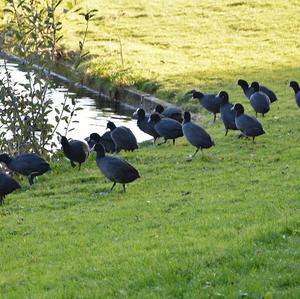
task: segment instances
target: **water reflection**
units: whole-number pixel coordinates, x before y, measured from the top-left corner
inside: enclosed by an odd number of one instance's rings
[[[94,96],[84,90],[79,90],[75,92],[73,90],[68,92],[67,88],[63,83],[53,80],[47,96],[52,98],[55,107],[59,108],[62,101],[63,102],[66,94],[71,97],[75,98],[79,102],[78,106],[84,109],[76,112],[77,115],[75,119],[79,121],[79,123],[74,123],[69,126],[75,130],[69,132],[68,137],[79,139],[83,139],[93,132],[96,132],[102,135],[106,130],[106,124],[108,120],[113,121],[117,126],[124,125],[131,129],[139,142],[151,139],[149,135],[143,133],[136,125],[136,121],[131,118],[133,111],[115,102],[109,101],[96,100]],[[14,81],[21,83],[26,83],[25,72],[21,70],[19,64],[8,62],[7,67],[11,74]],[[4,75],[4,60],[0,58],[0,76]],[[49,121],[54,123],[54,113],[50,113],[49,117]],[[64,123],[59,127],[59,132],[64,133]]]

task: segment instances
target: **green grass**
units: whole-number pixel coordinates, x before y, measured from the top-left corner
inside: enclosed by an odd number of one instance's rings
[[[253,114],[248,102],[235,82],[240,76],[250,81],[255,79],[274,89],[279,99],[264,119],[260,118],[266,132],[254,144],[249,140],[235,140],[233,132],[226,137],[220,120],[212,124],[212,115],[204,112],[196,117],[196,121],[205,127],[212,136],[216,144],[214,148],[206,151],[204,160],[199,154],[192,162],[186,162],[186,157],[195,150],[182,137],[174,148],[170,144],[155,147],[146,142],[138,152],[120,154],[138,168],[143,178],[129,185],[125,195],[120,185],[113,193],[103,195],[112,186],[100,173],[95,164],[94,155],[81,171],[73,170],[65,159],[52,162],[53,173],[45,175],[29,190],[26,179],[21,180],[23,189],[7,198],[7,204],[0,208],[0,298],[264,298],[300,298],[299,243],[300,239],[299,200],[299,111],[295,104],[292,90],[287,86],[288,80],[300,78],[299,61],[299,1],[200,1],[137,1],[104,1],[99,2],[100,17],[91,26],[92,31],[87,44],[94,58],[86,65],[87,71],[93,74],[108,75],[121,70],[117,38],[119,34],[123,44],[125,67],[131,67],[120,79],[134,83],[158,81],[160,87],[157,93],[186,108],[198,107],[197,101],[180,97],[187,90],[197,87],[205,91],[228,90],[233,102],[242,102],[249,113]],[[73,37],[81,29],[77,17],[69,13],[65,19],[67,26],[65,36]],[[70,38],[66,46],[75,47],[75,38]],[[97,5],[89,1],[89,9]]]
[[[253,145],[250,140],[237,140],[232,133],[226,138],[220,121],[213,125],[205,125],[214,138],[216,145],[212,150],[207,150],[203,160],[199,154],[192,162],[186,162],[186,157],[195,150],[182,137],[174,148],[171,144],[154,147],[148,141],[137,152],[121,154],[138,168],[142,178],[129,185],[126,194],[119,185],[113,193],[103,195],[112,185],[100,173],[95,164],[95,156],[78,172],[64,159],[52,163],[53,173],[44,175],[30,190],[26,190],[27,180],[22,180],[23,190],[9,196],[8,201],[0,210],[0,297],[5,298],[139,298],[261,298],[269,292],[276,298],[300,298],[299,240],[300,232],[299,209],[299,149],[295,146],[300,140],[297,124],[299,111],[287,110],[289,118],[276,108],[284,103],[281,97],[281,102],[274,104],[273,110],[263,120],[267,134],[257,139],[257,143]]]
[[[155,94],[174,102],[181,98],[183,92],[196,87],[206,91],[217,91],[223,88],[233,88],[236,80],[242,77],[260,80],[272,85],[274,81],[282,83],[291,78],[285,71],[296,68],[299,75],[300,20],[296,17],[300,12],[300,2],[294,0],[262,1],[258,0],[250,1],[229,0],[215,1],[211,0],[201,1],[192,0],[186,1],[179,0],[153,1],[140,0],[133,3],[129,0],[115,1],[102,0],[104,1],[81,1],[75,8],[80,7],[99,10],[96,18],[90,25],[90,31],[86,45],[93,58],[85,66],[86,70],[92,77],[99,75],[116,83],[135,85],[140,88],[152,91],[161,86]],[[78,49],[78,38],[85,28],[82,20],[74,13],[69,12],[64,18],[65,42],[66,49]],[[124,67],[121,63],[120,39],[123,47]]]

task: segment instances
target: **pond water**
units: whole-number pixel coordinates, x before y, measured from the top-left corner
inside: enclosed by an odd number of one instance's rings
[[[54,102],[54,107],[60,107],[60,103],[63,101],[66,94],[71,97],[76,99],[79,102],[77,106],[82,108],[82,110],[78,111],[75,120],[79,121],[79,123],[74,123],[69,127],[75,129],[68,133],[68,138],[81,139],[81,140],[87,137],[91,133],[96,132],[101,135],[106,131],[106,125],[109,120],[113,121],[118,126],[123,125],[129,127],[133,132],[139,142],[151,139],[151,136],[144,133],[137,127],[136,120],[131,118],[134,110],[124,106],[117,102],[98,99],[95,96],[84,89],[68,90],[68,86],[63,82],[59,82],[57,79],[53,80],[48,95]],[[22,83],[26,83],[25,72],[21,70],[20,66],[16,63],[10,61],[7,62],[7,66],[12,76],[13,80]],[[0,58],[0,76],[4,75],[4,59]],[[50,113],[49,121],[54,122],[54,112],[52,116]],[[58,132],[64,132],[63,127]]]

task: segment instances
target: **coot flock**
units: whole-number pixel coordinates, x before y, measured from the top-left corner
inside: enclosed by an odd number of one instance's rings
[[[116,155],[121,151],[133,151],[139,149],[136,138],[131,130],[125,126],[117,126],[111,120],[107,124],[107,130],[102,136],[96,132],[90,134],[85,141],[75,140],[62,136],[60,140],[65,157],[69,159],[73,168],[77,162],[79,171],[82,164],[87,161],[91,151],[96,151],[96,164],[105,177],[114,183],[110,190],[111,192],[117,183],[122,184],[124,192],[126,185],[141,177],[138,170],[122,158]],[[153,112],[148,114],[142,108],[138,108],[134,115],[137,120],[137,126],[145,133],[153,137],[155,143],[157,139],[164,138],[162,144],[172,139],[174,145],[177,138],[184,136],[191,145],[195,147],[195,152],[188,159],[193,159],[199,150],[208,149],[215,145],[213,139],[207,131],[192,120],[191,113],[175,107],[164,107],[157,105]],[[188,94],[193,98],[198,99],[201,107],[214,114],[214,123],[218,112],[224,125],[226,137],[229,130],[237,130],[241,132],[240,136],[250,137],[254,141],[256,137],[265,134],[262,124],[253,116],[246,114],[243,105],[239,103],[231,103],[227,92],[223,90],[218,93],[206,94],[196,90],[191,90]],[[0,162],[5,163],[7,170],[26,176],[31,186],[35,178],[51,170],[50,166],[44,159],[33,153],[26,153],[12,158],[6,153],[1,153]],[[249,85],[247,81],[239,79],[237,83],[242,89],[256,115],[259,113],[263,116],[271,111],[271,104],[278,100],[274,91],[254,81]],[[19,183],[5,172],[0,171],[0,206],[4,203],[5,196],[20,188]],[[300,91],[299,84],[295,81],[291,81],[289,85],[294,91],[296,103],[300,108]]]

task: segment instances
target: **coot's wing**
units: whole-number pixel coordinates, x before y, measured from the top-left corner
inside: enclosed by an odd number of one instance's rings
[[[71,140],[69,142],[72,152],[73,157],[74,155],[74,160],[82,161],[81,163],[85,161],[89,155],[89,148],[88,144],[79,140]]]
[[[97,160],[97,164],[105,176],[109,178],[110,180],[115,181],[119,183],[125,183],[130,182],[134,180],[139,177],[139,173],[138,172],[135,168],[122,158],[110,156],[106,156]]]
[[[1,171],[0,172],[0,196],[2,196],[10,193],[19,188],[21,188],[20,187],[19,183],[5,173]]]
[[[14,169],[15,170],[20,173],[24,175],[27,175],[35,173],[43,173],[51,169],[49,165],[45,160],[38,156],[39,155],[28,153],[30,154],[23,154],[19,156],[18,156],[12,160],[12,165]]]
[[[248,136],[256,136],[260,135],[264,133],[262,126],[257,119],[251,116],[245,114],[238,117],[238,122],[237,124],[239,128],[242,132]]]
[[[277,96],[276,95],[273,91],[266,87],[261,85],[260,87],[260,91],[261,91],[266,94],[269,98],[271,102],[273,102],[277,100]]]
[[[182,125],[178,122],[172,119],[166,118],[165,119],[161,119],[155,126],[155,128],[160,135],[168,139],[171,139],[183,136]]]
[[[210,147],[213,143],[210,136],[204,129],[197,125],[193,123],[188,123],[183,126],[184,134],[188,140],[191,144],[197,147]]]
[[[117,145],[118,150],[124,149],[125,150],[132,150],[138,148],[137,141],[134,135],[129,128],[128,128],[121,126],[122,127],[118,127],[111,132],[111,136],[114,141]]]

